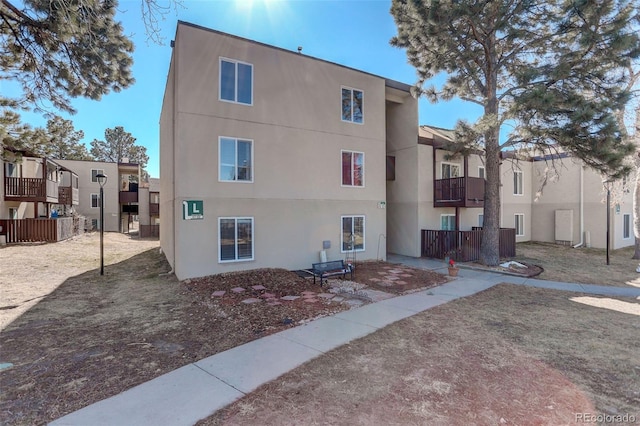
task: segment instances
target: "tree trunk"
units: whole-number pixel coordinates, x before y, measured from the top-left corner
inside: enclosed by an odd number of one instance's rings
[[[485,134],[486,165],[486,174],[484,204],[484,216],[482,238],[479,263],[490,266],[496,266],[499,262],[499,239],[500,217],[500,207],[501,203],[500,196],[501,179],[500,172],[500,162],[501,162],[498,136],[499,138],[499,128],[495,128]]]

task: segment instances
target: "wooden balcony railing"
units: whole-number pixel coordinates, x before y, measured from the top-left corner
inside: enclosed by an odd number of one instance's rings
[[[120,191],[119,194],[119,203],[123,204],[124,203],[137,203],[138,201],[138,192],[126,191]]]
[[[446,179],[439,179],[434,181],[434,207],[484,207],[484,186],[485,182],[483,178],[470,177],[466,176]]]
[[[67,186],[59,186],[58,191],[58,204],[66,205],[70,206],[79,204],[79,192],[78,188],[74,188]]]
[[[480,248],[482,240],[482,229],[475,229],[470,231],[422,230],[421,241],[421,256],[442,259],[449,257],[457,261],[465,262],[478,260],[480,255]],[[501,258],[507,258],[514,257],[516,253],[516,246],[515,229],[511,228],[501,228],[499,232],[499,254]]]
[[[5,177],[5,199],[13,199],[18,198],[27,199],[31,201],[45,201],[46,197],[46,181],[42,178],[27,178]]]

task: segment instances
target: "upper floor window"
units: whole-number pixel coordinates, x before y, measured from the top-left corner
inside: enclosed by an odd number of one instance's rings
[[[5,176],[8,177],[19,177],[19,169],[17,164],[13,163],[5,163]]]
[[[483,166],[479,166],[478,169],[478,177],[484,179],[485,179],[485,167]]]
[[[97,175],[101,174],[104,175],[104,170],[102,169],[92,169],[91,172],[91,181],[96,183],[98,182]]]
[[[100,203],[99,194],[94,193],[92,194],[91,195],[91,208],[96,208],[100,207]]]
[[[253,81],[253,65],[229,59],[220,58],[220,79],[219,96],[220,100],[249,105],[252,105]]]
[[[356,186],[360,187],[364,186],[364,153],[360,152],[346,151],[342,150],[342,185],[347,186]]]
[[[363,92],[359,90],[342,87],[342,120],[345,121],[357,123],[363,123]]]
[[[441,163],[441,177],[442,179],[446,179],[458,177],[460,176],[460,166],[459,164],[451,163],[443,163],[445,162]]]
[[[225,137],[219,137],[219,181],[238,181],[253,182],[252,169],[252,141]]]
[[[516,170],[514,172],[514,190],[513,194],[516,195],[523,195],[523,175],[522,171]]]

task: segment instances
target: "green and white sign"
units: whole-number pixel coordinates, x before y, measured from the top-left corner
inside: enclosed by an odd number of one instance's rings
[[[200,220],[204,218],[203,211],[203,200],[185,200],[182,202],[183,206],[183,220]]]

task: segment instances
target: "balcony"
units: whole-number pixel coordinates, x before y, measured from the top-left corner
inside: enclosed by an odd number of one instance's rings
[[[458,177],[454,178],[434,180],[434,207],[457,207],[478,208],[484,206],[484,189],[485,181],[483,178],[469,177]]]
[[[79,204],[79,192],[78,188],[74,188],[67,186],[59,186],[58,191],[58,204],[70,206]]]
[[[119,194],[119,202],[120,204],[133,203],[137,203],[138,201],[138,192],[128,191],[120,191]]]
[[[57,203],[59,195],[58,186],[58,182],[42,178],[27,178],[5,177],[5,201],[11,201],[48,202]]]

